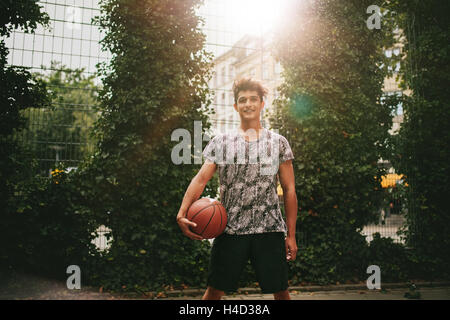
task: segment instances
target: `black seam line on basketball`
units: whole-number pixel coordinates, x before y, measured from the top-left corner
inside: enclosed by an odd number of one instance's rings
[[[188,220],[191,220],[192,221],[196,216],[197,215],[203,210],[209,208],[210,206],[214,206],[214,204],[212,204],[208,205],[208,206],[201,209],[196,213]]]
[[[221,206],[218,205],[220,213],[221,221],[219,230],[222,230],[222,222],[223,224],[222,213]]]
[[[219,230],[221,230],[222,226],[222,212],[220,208],[220,207],[219,205],[220,219],[220,223]]]
[[[213,213],[210,218],[207,224],[200,234],[201,235],[203,236],[203,232],[206,230],[212,219],[215,213],[215,205],[213,205],[214,210]]]

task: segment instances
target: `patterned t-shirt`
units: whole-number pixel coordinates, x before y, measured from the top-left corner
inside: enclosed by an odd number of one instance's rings
[[[220,200],[228,213],[228,221],[224,232],[228,234],[253,234],[269,232],[282,232],[287,233],[286,225],[280,208],[277,191],[277,175],[280,163],[294,158],[292,151],[285,137],[267,129],[261,129],[258,140],[248,142],[237,130],[216,135],[208,144],[203,151],[203,156],[218,165],[220,188]]]

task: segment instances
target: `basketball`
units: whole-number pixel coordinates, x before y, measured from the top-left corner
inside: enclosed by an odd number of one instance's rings
[[[209,198],[201,198],[193,203],[188,210],[186,218],[191,221],[197,224],[195,228],[191,226],[191,231],[201,236],[206,239],[216,238],[218,236],[224,231],[227,223],[227,215],[224,207],[219,201]]]

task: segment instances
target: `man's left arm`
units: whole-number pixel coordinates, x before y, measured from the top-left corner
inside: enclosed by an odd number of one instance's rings
[[[286,241],[285,240],[286,248],[287,260],[292,261],[296,259],[297,251],[298,250],[295,237],[296,229],[297,212],[298,210],[297,198],[295,190],[295,181],[292,160],[287,160],[280,164],[279,171],[280,184],[283,190],[284,205],[285,209],[287,229],[288,229]]]

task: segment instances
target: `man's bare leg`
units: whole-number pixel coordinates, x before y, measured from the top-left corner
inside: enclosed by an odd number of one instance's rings
[[[290,297],[289,291],[287,290],[283,290],[285,291],[279,291],[281,292],[274,293],[274,299],[277,300],[291,300]]]
[[[212,287],[208,286],[206,290],[204,296],[203,294],[202,300],[220,300],[223,295],[225,294],[224,291],[219,290]]]

